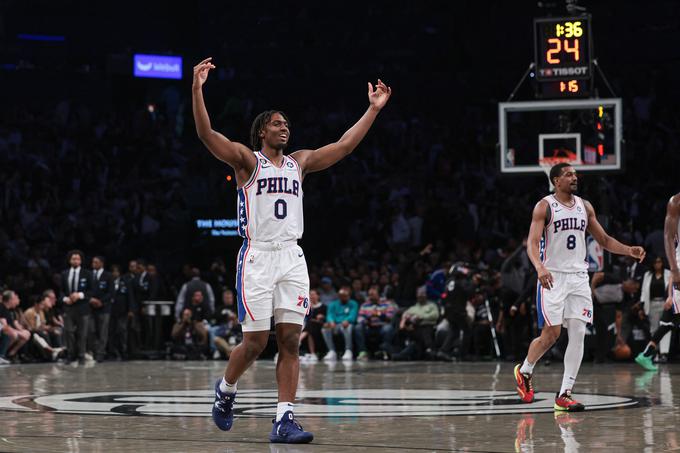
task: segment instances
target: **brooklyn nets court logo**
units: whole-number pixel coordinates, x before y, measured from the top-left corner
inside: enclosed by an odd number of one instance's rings
[[[306,417],[446,416],[465,415],[484,415],[553,412],[554,393],[538,392],[533,404],[522,404],[514,391],[433,390],[367,389],[348,390],[305,390],[299,392],[295,414]],[[214,396],[211,390],[183,390],[179,391],[161,391],[73,393],[39,396],[33,395],[6,397],[0,397],[0,410],[23,411],[46,411],[67,414],[142,416],[210,416]],[[241,390],[238,394],[235,410],[236,415],[242,417],[263,417],[270,418],[275,411],[277,394],[276,390]],[[640,400],[628,397],[588,394],[578,394],[579,399],[589,411],[637,406]]]

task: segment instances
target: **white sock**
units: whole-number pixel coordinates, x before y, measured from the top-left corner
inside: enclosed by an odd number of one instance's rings
[[[528,362],[528,359],[525,359],[519,371],[523,374],[527,374],[529,375],[533,374],[533,370],[535,365]]]
[[[567,319],[566,321],[569,339],[564,358],[564,372],[562,384],[559,395],[564,394],[567,390],[571,391],[578,373],[581,363],[583,357],[584,341],[586,327],[586,323],[578,319]]]
[[[294,407],[294,404],[290,402],[279,402],[277,405],[276,420],[277,422],[281,420],[284,414],[288,411],[293,411]]]
[[[224,393],[232,394],[236,393],[237,389],[237,382],[233,384],[228,384],[224,376],[219,386],[220,391]]]

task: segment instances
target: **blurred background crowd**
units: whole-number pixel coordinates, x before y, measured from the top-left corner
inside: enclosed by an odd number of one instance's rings
[[[196,17],[178,19],[171,6],[160,7],[157,20],[143,25],[161,30],[140,49],[183,53],[186,69],[209,54],[217,65],[204,90],[215,129],[246,144],[252,118],[266,108],[282,108],[291,120],[291,150],[319,146],[337,139],[365,108],[365,81],[381,77],[395,89],[393,99],[358,149],[336,167],[305,178],[305,234],[302,242],[309,265],[314,304],[301,348],[306,360],[440,360],[519,359],[536,333],[535,274],[526,255],[525,240],[534,203],[548,192],[545,176],[502,177],[498,171],[496,103],[504,101],[527,64],[530,33],[509,34],[502,44],[485,31],[504,26],[502,18],[525,18],[528,26],[535,8],[494,2],[494,15],[484,14],[488,7],[465,1],[453,24],[434,7],[396,13],[374,6],[362,8],[363,26],[355,30],[341,28],[344,15],[357,16],[358,10],[340,5],[322,5],[332,10],[320,16],[313,6],[270,14],[271,4],[197,6]],[[236,210],[233,171],[212,157],[196,138],[191,115],[189,82],[133,79],[129,74],[130,51],[139,47],[141,33],[133,27],[122,45],[105,37],[116,32],[117,11],[100,23],[83,19],[81,9],[61,24],[71,31],[63,42],[39,42],[14,38],[31,26],[21,3],[10,2],[0,7],[9,19],[0,28],[3,62],[0,73],[4,101],[0,116],[0,276],[3,361],[59,360],[82,361],[139,358],[225,358],[240,339],[233,294],[237,237],[209,237],[196,228],[197,218],[230,218]],[[658,281],[665,267],[662,232],[665,203],[678,189],[680,130],[677,87],[670,74],[678,70],[677,30],[654,26],[679,15],[670,2],[662,2],[643,19],[651,50],[641,59],[617,51],[626,44],[597,39],[599,59],[624,107],[624,170],[615,174],[581,175],[580,194],[593,203],[607,232],[623,241],[646,246],[648,259],[641,264],[606,256],[603,269],[593,269],[596,323],[589,330],[586,359],[602,361],[628,358],[619,348],[626,343],[634,353],[643,348],[659,320]],[[635,16],[633,7],[605,2],[593,10],[601,31],[618,20]],[[659,360],[672,360],[678,353],[678,334],[673,331]],[[306,32],[308,16],[329,17],[314,34]],[[166,31],[180,25],[193,38],[184,40]],[[67,311],[77,312],[74,325],[63,318]],[[550,354],[560,358],[560,342]],[[478,56],[493,53],[493,62]],[[51,24],[37,23],[49,32]]]

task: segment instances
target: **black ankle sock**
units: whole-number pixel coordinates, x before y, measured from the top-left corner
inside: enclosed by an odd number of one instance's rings
[[[653,356],[656,354],[656,347],[650,344],[648,344],[644,352],[643,351],[644,356],[652,357]]]

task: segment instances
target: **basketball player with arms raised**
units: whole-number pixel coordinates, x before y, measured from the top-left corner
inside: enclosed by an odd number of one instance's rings
[[[669,287],[669,293],[660,322],[645,350],[636,357],[635,361],[645,369],[655,371],[659,370],[652,359],[655,355],[658,343],[675,326],[680,326],[680,271],[679,267],[680,259],[680,192],[669,199],[667,207],[664,225],[664,241],[666,254],[671,272],[671,283]]]
[[[194,119],[198,136],[215,157],[231,166],[235,171],[238,190],[239,233],[244,239],[237,261],[236,284],[239,320],[243,331],[243,341],[233,351],[223,377],[216,382],[212,416],[216,425],[223,431],[231,430],[238,379],[258,357],[267,344],[272,316],[274,320],[279,354],[276,369],[278,389],[278,406],[269,442],[284,443],[309,443],[313,438],[312,433],[304,431],[295,418],[293,410],[299,375],[299,340],[305,316],[309,309],[309,278],[303,251],[297,244],[303,233],[302,182],[307,174],[326,169],[351,153],[362,140],[391,95],[391,89],[379,80],[375,89],[368,83],[369,109],[338,141],[314,150],[300,150],[288,155],[283,154],[291,136],[287,116],[281,111],[266,111],[256,117],[251,128],[251,148],[230,140],[212,128],[203,98],[202,87],[214,66],[209,57],[194,67],[192,94]]]
[[[555,399],[554,410],[559,411],[581,411],[585,409],[584,405],[574,400],[571,392],[581,364],[586,326],[592,319],[593,308],[589,283],[586,250],[586,232],[587,230],[604,249],[616,254],[631,256],[642,261],[645,255],[644,248],[626,246],[608,235],[598,221],[593,208],[589,202],[575,195],[577,188],[577,174],[573,167],[564,162],[552,167],[549,176],[555,188],[555,192],[539,201],[533,211],[528,241],[528,255],[538,274],[537,299],[538,325],[542,330],[540,336],[531,342],[526,360],[514,369],[517,390],[523,402],[530,403],[535,399],[532,379],[534,366],[547,350],[551,348],[558,338],[564,325],[568,330],[568,344],[564,357],[564,374],[561,388]]]

